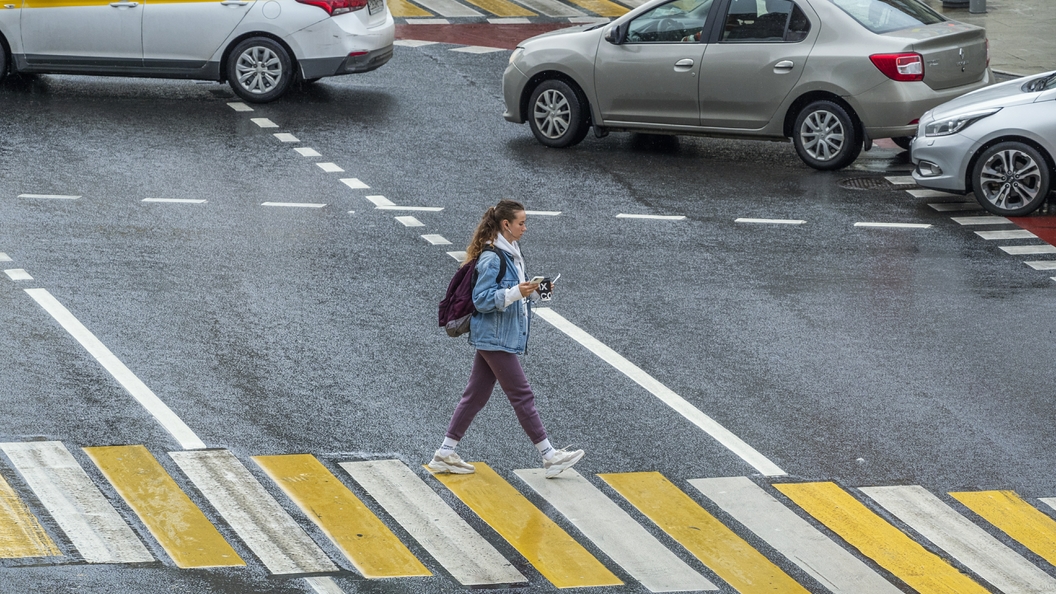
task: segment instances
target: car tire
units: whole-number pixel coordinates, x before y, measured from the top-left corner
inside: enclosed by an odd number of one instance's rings
[[[841,169],[854,161],[862,151],[862,142],[854,120],[842,106],[830,100],[818,100],[810,103],[800,110],[796,118],[793,130],[793,143],[801,159],[812,168],[825,171]]]
[[[992,213],[1003,216],[1021,216],[1031,213],[1043,204],[1052,188],[1050,166],[1044,156],[1032,146],[1015,140],[996,144],[983,151],[977,158],[971,174],[972,186],[977,200],[983,208]]]
[[[227,80],[235,94],[247,101],[255,103],[263,103],[275,100],[287,90],[295,74],[289,54],[283,46],[270,38],[262,37],[254,37],[242,41],[233,48],[229,55],[226,66]]]
[[[1,41],[0,43],[0,83],[3,82],[8,72],[9,64],[9,57],[4,45]]]
[[[553,148],[563,148],[575,145],[584,139],[589,129],[587,114],[587,104],[580,94],[568,84],[560,80],[550,79],[542,82],[532,91],[528,106],[528,118],[531,129],[537,140],[544,145]]]
[[[890,139],[900,148],[904,150],[909,151],[914,137],[908,136],[902,137],[894,137]]]

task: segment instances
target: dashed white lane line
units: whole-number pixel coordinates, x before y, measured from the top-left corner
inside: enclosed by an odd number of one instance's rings
[[[464,46],[455,48],[449,51],[473,54],[482,54],[506,51],[502,48],[489,47],[483,46]]]
[[[324,203],[293,203],[271,202],[265,202],[260,204],[262,206],[277,207],[300,208],[322,208],[327,205]]]
[[[203,441],[163,402],[104,345],[60,303],[46,289],[24,289],[27,293],[46,311],[106,369],[129,393],[137,401],[169,432],[184,449],[202,449],[206,447]]]
[[[449,245],[452,243],[442,236],[437,234],[426,234],[421,236],[424,239],[433,245]]]
[[[203,204],[208,202],[204,199],[184,199],[162,198],[146,198],[142,200],[142,202],[153,203],[173,203],[196,204]]]
[[[416,218],[412,216],[399,216],[394,219],[407,227],[421,227],[425,224],[421,222]]]
[[[403,206],[392,204],[387,205],[377,205],[375,208],[379,210],[397,210],[410,211],[433,212],[439,212],[443,210],[443,207],[433,207],[411,206]]]
[[[6,253],[0,252],[0,262],[11,262],[13,261]]]
[[[1026,261],[1025,264],[1026,264],[1035,270],[1056,270],[1056,261]]]
[[[255,110],[244,103],[240,102],[228,102],[228,106],[230,106],[234,111],[239,112],[251,112]]]
[[[562,213],[562,211],[546,211],[530,210],[526,210],[525,213],[530,216],[560,216]]]
[[[1011,255],[1026,255],[1049,254],[1056,254],[1056,246],[1048,244],[1043,244],[1039,245],[1011,246],[1000,246],[1000,249]]]
[[[464,251],[449,251],[445,253],[454,259],[460,262],[464,261],[466,257],[467,253]]]
[[[322,155],[313,148],[300,147],[293,149],[303,157],[319,157]]]
[[[315,163],[319,167],[325,172],[331,173],[336,172],[343,172],[344,170],[339,166],[334,163],[331,162]]]
[[[257,125],[261,128],[278,128],[279,126],[268,118],[251,118],[252,122]]]
[[[66,195],[44,194],[20,194],[18,198],[39,199],[73,200],[81,198],[81,195]]]
[[[957,194],[929,189],[911,189],[906,191],[913,196],[917,198],[939,198],[944,197],[948,198],[958,196]]]
[[[913,229],[927,229],[932,227],[932,224],[909,223],[895,223],[873,222],[856,222],[853,227],[874,228],[890,228]]]
[[[891,183],[897,185],[915,185],[916,183],[915,179],[911,176],[886,176],[885,179]]]
[[[397,40],[393,42],[393,45],[408,47],[420,47],[437,44],[433,41],[413,40]],[[408,21],[409,24],[414,24],[409,21]],[[445,19],[445,24],[447,24]]]
[[[934,203],[928,204],[931,208],[939,212],[973,211],[978,210],[982,210],[982,206],[975,202],[959,202],[955,203]]]
[[[660,382],[601,342],[560,315],[550,308],[536,308],[535,314],[557,328],[637,383],[692,423],[704,431],[765,476],[782,476],[787,475],[783,470],[737,436]]]
[[[351,189],[368,189],[371,187],[366,184],[357,178],[344,178],[339,180]]]
[[[405,24],[414,25],[447,25],[451,23],[447,19],[439,18],[415,18],[411,19],[406,19]]]
[[[968,217],[951,217],[952,220],[962,226],[981,225],[1012,224],[1006,217],[995,216],[970,216]]]
[[[733,222],[737,223],[760,224],[798,225],[806,224],[806,220],[776,219],[743,218],[738,218]]]
[[[288,133],[275,133],[274,136],[280,141],[286,143],[296,143],[300,140],[292,134]]]
[[[976,231],[975,233],[986,240],[1000,240],[1023,239],[1035,239],[1038,237],[1031,232],[1026,230],[1001,230],[997,231]]]
[[[369,201],[373,203],[377,207],[390,206],[395,206],[394,203],[389,200],[383,196],[379,195],[373,195],[364,197]]]
[[[637,219],[660,220],[680,221],[686,219],[686,216],[680,215],[659,215],[637,214],[629,214],[621,213],[616,215],[616,218],[629,219]]]
[[[24,269],[8,269],[4,270],[5,274],[13,281],[33,280],[33,277],[27,273]]]

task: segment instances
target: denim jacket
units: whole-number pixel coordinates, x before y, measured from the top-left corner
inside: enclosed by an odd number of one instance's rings
[[[505,308],[505,297],[506,289],[519,285],[518,273],[510,257],[500,250],[498,252],[486,250],[478,258],[476,266],[477,278],[472,294],[473,303],[477,311],[471,316],[469,342],[475,349],[490,351],[503,351],[522,355],[526,349],[529,330],[528,318],[523,308],[527,306],[530,315],[530,307],[525,300],[519,300]],[[506,258],[507,264],[504,276],[496,284],[496,279],[500,266],[499,257]]]

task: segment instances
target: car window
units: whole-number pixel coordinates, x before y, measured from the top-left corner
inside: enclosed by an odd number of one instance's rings
[[[761,42],[802,41],[810,30],[810,22],[800,8],[789,0],[733,0],[728,9],[721,40],[732,42]]]
[[[626,43],[688,43],[699,42],[713,0],[676,0],[661,5],[638,16],[628,24]]]
[[[917,0],[830,0],[837,6],[866,28],[875,33],[883,33],[911,27],[934,24],[948,20],[930,8]]]

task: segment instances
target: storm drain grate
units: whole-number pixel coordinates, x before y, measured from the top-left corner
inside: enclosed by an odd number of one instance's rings
[[[895,186],[887,180],[881,177],[853,177],[841,180],[836,184],[841,188],[853,190],[874,190],[893,189]]]

